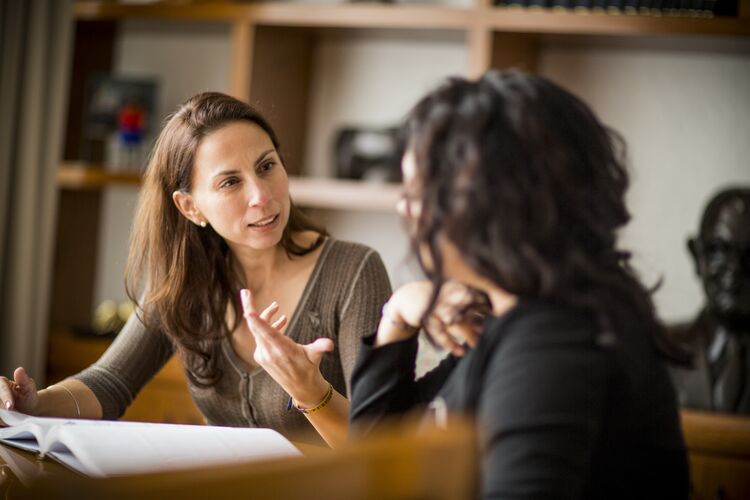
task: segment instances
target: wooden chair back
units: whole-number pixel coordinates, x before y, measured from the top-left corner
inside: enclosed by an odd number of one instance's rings
[[[731,415],[686,410],[682,410],[681,415],[683,433],[689,453],[692,489],[691,500],[750,500],[750,418]]]

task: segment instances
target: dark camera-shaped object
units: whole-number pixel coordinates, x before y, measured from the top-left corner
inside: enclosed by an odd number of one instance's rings
[[[401,180],[400,164],[402,149],[399,138],[399,131],[397,127],[385,129],[370,129],[347,127],[339,130],[337,134],[335,143],[336,171],[337,177],[347,179],[355,179],[368,181],[397,182]]]

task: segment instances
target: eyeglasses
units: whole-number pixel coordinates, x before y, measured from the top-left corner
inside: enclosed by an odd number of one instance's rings
[[[420,198],[406,191],[403,191],[397,203],[397,210],[405,217],[411,219],[415,219],[419,217],[421,213],[422,202]]]

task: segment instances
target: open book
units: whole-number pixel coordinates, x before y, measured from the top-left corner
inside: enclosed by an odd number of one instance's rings
[[[103,477],[199,467],[232,462],[302,455],[282,434],[270,429],[245,428],[110,421],[33,417],[10,411],[0,410],[0,418],[8,427],[0,428],[0,442],[55,459],[70,468],[88,476]]]

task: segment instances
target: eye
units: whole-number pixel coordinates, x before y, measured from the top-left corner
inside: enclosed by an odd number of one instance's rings
[[[273,160],[269,160],[258,167],[258,171],[261,173],[265,173],[268,172],[273,169],[276,164],[277,163]]]
[[[229,188],[237,184],[240,181],[235,177],[229,177],[220,183],[219,186],[220,189],[224,189]]]

